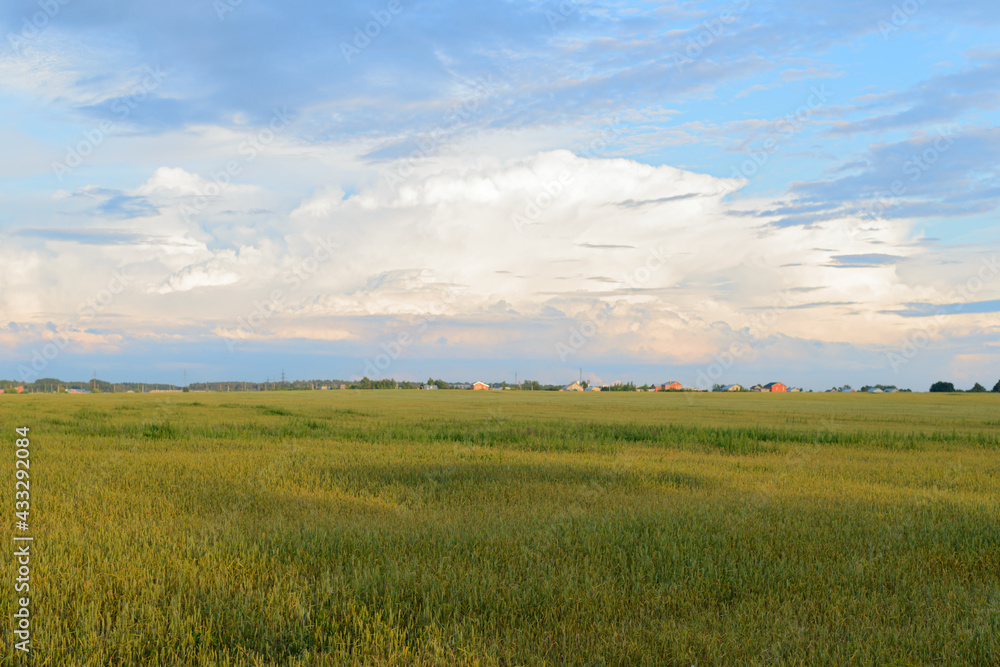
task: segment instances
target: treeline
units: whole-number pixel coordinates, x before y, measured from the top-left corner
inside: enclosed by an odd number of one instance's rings
[[[986,393],[987,389],[981,384],[976,382],[973,387],[967,390],[956,389],[954,382],[938,381],[931,385],[929,391],[936,393],[954,393],[958,392],[973,393]],[[994,393],[1000,393],[1000,381],[998,381],[990,391]]]
[[[86,381],[65,381],[54,378],[42,378],[30,383],[22,383],[10,380],[0,380],[0,389],[7,393],[19,393],[18,388],[22,388],[23,393],[64,393],[72,391],[80,391],[96,393],[112,393],[170,391],[275,391],[332,390],[344,389],[355,390],[391,389],[417,390],[432,387],[438,389],[471,389],[471,382],[450,382],[440,379],[429,378],[426,382],[414,382],[389,378],[377,379],[364,377],[359,380],[342,380],[338,379],[252,382],[246,381],[201,382],[191,383],[187,386],[159,383],[126,382],[114,383],[99,379]],[[518,384],[503,382],[490,384],[491,389],[531,391],[558,391],[563,389],[563,385],[541,383],[534,380],[524,380]],[[1000,393],[1000,380],[989,391],[979,382],[968,390],[957,389],[953,382],[939,381],[931,385],[929,391],[936,393]],[[600,387],[602,391],[621,391],[626,392],[645,391],[651,389],[653,385],[637,385],[632,382]],[[865,385],[858,391],[865,392],[873,390],[909,392],[909,389],[898,389],[893,385]],[[843,392],[852,390],[848,384],[841,387],[834,387],[831,391]],[[723,385],[716,385],[711,391],[724,391]],[[585,389],[589,384],[584,380],[581,384]]]
[[[222,392],[249,391],[283,391],[330,390],[410,389],[415,390],[431,387],[438,389],[471,389],[473,383],[463,382],[450,382],[440,379],[429,378],[426,382],[414,382],[389,378],[377,379],[364,377],[359,380],[328,379],[283,381],[268,379],[262,382],[239,381],[193,382],[186,386],[162,383],[124,382],[114,383],[99,379],[86,381],[64,381],[57,378],[44,378],[28,383],[9,380],[0,380],[0,391],[18,393],[18,387],[25,393],[63,393],[74,391],[97,393],[114,393],[168,391],[218,391]],[[518,384],[503,382],[490,384],[491,388],[514,390],[555,391],[562,389],[562,385],[543,384],[534,380],[525,380]]]
[[[181,390],[180,386],[163,383],[146,383],[132,382],[114,383],[102,380],[65,381],[55,378],[41,378],[33,382],[20,382],[9,380],[0,380],[0,389],[7,393],[16,393],[18,388],[23,388],[24,393],[64,393],[68,391],[86,391],[96,393],[106,393],[136,391],[160,391]]]

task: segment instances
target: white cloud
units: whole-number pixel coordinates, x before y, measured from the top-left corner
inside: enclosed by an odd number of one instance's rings
[[[160,294],[169,294],[175,292],[184,292],[203,287],[219,287],[236,284],[241,280],[241,275],[250,275],[260,270],[262,254],[257,247],[243,247],[238,251],[226,250],[216,253],[210,260],[194,265],[190,265],[168,277],[162,284],[148,291]]]
[[[178,210],[209,183],[193,171],[163,166],[127,195],[147,197],[160,208],[157,216],[122,223],[125,229],[155,228],[164,244],[112,246],[101,250],[108,266],[132,267],[136,289],[115,301],[115,312],[167,334],[182,321],[225,336],[260,300],[280,291],[281,307],[255,335],[267,339],[303,338],[361,345],[404,330],[425,346],[447,339],[449,348],[554,357],[554,344],[567,339],[570,328],[605,312],[610,315],[587,341],[587,354],[700,363],[735,340],[762,340],[762,355],[792,339],[869,346],[896,344],[916,322],[886,312],[906,303],[941,300],[940,287],[912,276],[932,261],[909,224],[894,222],[852,236],[860,221],[840,220],[807,227],[773,227],[752,212],[777,208],[773,200],[730,202],[725,198],[741,182],[622,159],[593,159],[555,150],[515,160],[444,158],[420,162],[403,182],[375,179],[346,197],[340,183],[331,183],[273,213],[275,225],[258,228],[245,218],[223,216],[224,208],[245,209],[274,195],[257,187],[235,185],[224,192],[204,217],[186,220]],[[93,246],[71,246],[63,254],[57,287],[20,290],[19,313],[61,289],[67,313],[102,284],[69,273],[93,257]],[[896,262],[846,268],[838,256],[895,255]],[[386,165],[384,174],[398,174],[397,165]]]
[[[149,196],[160,195],[167,195],[177,197],[188,195],[213,197],[217,197],[223,194],[230,196],[256,193],[261,190],[257,187],[252,185],[208,179],[204,178],[198,174],[189,172],[177,167],[159,167],[152,176],[135,190],[136,194]]]

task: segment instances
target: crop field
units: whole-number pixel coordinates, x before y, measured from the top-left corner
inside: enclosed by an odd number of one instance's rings
[[[30,427],[32,665],[1000,665],[1000,396],[993,394],[668,394],[426,391],[315,392],[125,394],[0,396],[6,463],[0,467],[8,519],[2,523],[7,550],[13,542],[15,427]],[[3,614],[12,637],[17,563],[5,557]],[[23,664],[9,639],[3,647],[3,664]]]

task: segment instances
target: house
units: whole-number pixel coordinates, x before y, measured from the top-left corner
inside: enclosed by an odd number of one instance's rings
[[[735,392],[744,391],[740,384],[732,384],[724,387],[722,391],[729,392]]]
[[[603,389],[599,386],[593,385],[587,387],[586,391],[595,391],[599,392]]]
[[[755,392],[759,392],[763,391],[763,388],[759,385],[753,385],[755,386],[751,387],[750,391]]]
[[[778,393],[785,393],[789,390],[787,386],[780,382],[771,382],[761,387],[761,391],[765,392]]]
[[[571,384],[563,387],[561,391],[584,391],[583,386],[579,382],[575,381]]]
[[[490,386],[483,382],[475,382],[472,386],[472,390],[477,391],[488,391]]]
[[[788,392],[793,393],[801,393],[803,390],[800,388],[796,387],[794,388],[790,388],[789,387]]]
[[[421,385],[420,389],[425,390],[437,390],[438,388],[439,387],[435,384],[425,384]]]
[[[661,386],[656,388],[657,391],[679,391],[683,390],[683,386],[680,382],[674,381],[669,382],[665,383]]]
[[[882,389],[877,387],[873,387],[868,390],[868,393],[884,393]]]

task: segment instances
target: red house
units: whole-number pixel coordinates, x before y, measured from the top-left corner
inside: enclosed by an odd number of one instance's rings
[[[660,387],[657,387],[657,391],[682,390],[683,386],[680,382],[672,381],[673,382],[666,383]]]
[[[473,384],[472,389],[475,390],[489,390],[489,386],[485,383],[481,382],[477,382]]]
[[[767,384],[762,387],[762,391],[766,392],[779,393],[785,393],[789,390],[787,386],[780,382],[773,382]]]

